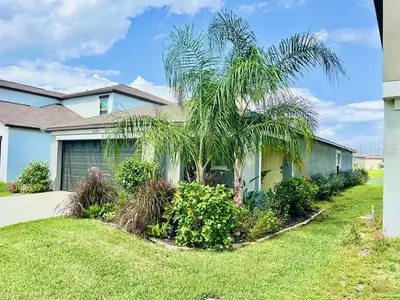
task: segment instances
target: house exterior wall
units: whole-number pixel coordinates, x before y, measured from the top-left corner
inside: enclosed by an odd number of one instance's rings
[[[7,182],[7,177],[8,157],[8,151],[9,131],[9,127],[0,124],[0,134],[1,138],[0,143],[1,141],[0,156],[0,180],[6,182]]]
[[[130,109],[142,106],[151,104],[150,102],[144,101],[137,98],[116,93],[115,92],[113,96],[112,109],[113,111]]]
[[[260,152],[259,154],[252,156],[248,158],[245,164],[243,172],[243,178],[246,184],[246,187],[250,190],[257,190],[261,188],[261,178],[258,178],[251,183],[249,182],[258,176],[260,176],[261,171],[261,163],[262,157]]]
[[[302,140],[303,153],[303,157],[305,160],[305,168],[301,170],[296,169],[294,173],[295,176],[299,176],[314,175],[320,173],[326,174],[327,173],[333,173],[337,171],[337,154],[340,153],[341,155],[340,171],[347,171],[352,170],[353,154],[349,152],[340,149],[332,145],[331,145],[317,141],[312,148],[311,154],[307,156],[304,141]]]
[[[354,161],[354,165],[359,168],[363,168],[367,170],[369,170],[382,169],[383,163],[383,159],[381,158],[371,158],[359,157],[355,157]]]
[[[57,103],[60,103],[60,100],[53,98],[38,95],[21,92],[8,89],[0,88],[0,100],[10,102],[28,105],[38,107],[40,107]]]
[[[39,130],[35,130],[11,127],[9,128],[8,149],[7,176],[6,181],[11,182],[16,180],[21,170],[28,165],[30,161],[37,160],[49,162],[50,156],[50,140],[51,136],[50,133],[44,133]]]
[[[398,17],[400,12],[400,1],[396,0],[385,0],[383,4],[383,34],[382,38],[383,44],[383,61],[384,59],[383,76],[384,80],[383,85],[384,111],[384,155],[385,169],[383,199],[383,228],[386,235],[393,237],[400,237],[400,203],[399,196],[400,190],[398,181],[398,177],[400,165],[400,104],[400,61],[398,58],[398,54],[400,47],[400,18]]]
[[[100,96],[105,95],[109,95],[109,112],[113,111],[112,110],[113,96],[114,98],[115,93],[106,93],[99,95],[92,95],[81,97],[63,100],[62,103],[63,105],[83,117],[87,118],[101,115],[100,114]]]

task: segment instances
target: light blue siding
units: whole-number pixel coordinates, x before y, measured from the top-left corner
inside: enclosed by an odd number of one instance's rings
[[[123,94],[114,93],[113,96],[113,102],[112,107],[114,111],[119,110],[131,109],[134,108],[146,105],[148,105],[152,104],[152,103],[145,101],[139,99],[131,96],[121,95]]]
[[[31,106],[40,107],[56,103],[60,103],[60,100],[48,97],[21,92],[2,88],[0,88],[0,100],[10,102],[29,105]]]
[[[7,182],[15,181],[23,167],[27,166],[31,160],[37,160],[49,162],[50,158],[50,145],[51,137],[50,133],[44,133],[39,130],[35,130],[11,127],[9,131],[8,155],[8,159]]]

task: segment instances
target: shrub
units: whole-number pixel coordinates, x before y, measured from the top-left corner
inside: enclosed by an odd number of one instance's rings
[[[257,211],[254,213],[255,217],[255,223],[251,229],[249,231],[248,235],[250,239],[256,239],[277,231],[279,227],[279,223],[277,218],[275,214],[276,213],[271,210],[268,210],[264,211]]]
[[[19,193],[19,191],[20,191],[18,182],[14,182],[7,185],[7,191],[13,193]]]
[[[274,207],[280,217],[287,221],[300,217],[307,216],[313,209],[312,205],[318,188],[312,181],[302,177],[295,177],[291,178],[286,178],[275,186],[274,191]]]
[[[128,200],[118,214],[117,218],[121,226],[122,226],[128,231],[137,234],[145,234],[148,230],[148,226],[162,223],[163,219],[164,207],[167,203],[172,201],[174,193],[174,189],[169,182],[161,179],[153,179],[136,188],[134,194],[130,195]]]
[[[324,201],[331,199],[332,196],[334,192],[330,180],[330,176],[321,174],[317,174],[312,177],[312,181],[316,184],[317,188],[317,191],[314,199]]]
[[[158,163],[145,161],[140,161],[134,158],[130,158],[124,160],[120,165],[117,174],[116,178],[118,183],[125,191],[129,193],[133,193],[135,188],[151,179],[155,179],[159,168]]]
[[[48,163],[44,162],[36,161],[31,161],[29,165],[23,169],[18,178],[18,183],[20,191],[24,193],[34,193],[45,192],[49,190],[51,182],[49,178],[49,168]]]
[[[82,211],[82,217],[85,218],[101,219],[108,220],[112,219],[112,217],[115,213],[115,208],[116,210],[115,204],[111,203],[106,203],[101,206],[97,204],[90,205],[87,209],[83,208]]]
[[[359,185],[366,184],[370,179],[370,177],[368,171],[365,169],[357,169],[355,172],[357,173],[358,179],[358,183]]]
[[[176,242],[180,245],[207,248],[221,249],[230,248],[233,242],[232,234],[235,230],[235,207],[232,198],[232,190],[220,185],[215,187],[203,186],[195,182],[193,183],[181,183],[178,188],[172,204],[172,211],[173,221],[177,223],[177,231]]]
[[[78,181],[75,191],[69,195],[67,200],[62,203],[57,209],[66,214],[75,217],[79,217],[83,216],[83,212],[91,206],[96,205],[100,207],[108,203],[115,203],[118,198],[118,194],[116,190],[105,178],[99,169],[93,166],[89,171],[88,177],[82,180]]]
[[[166,238],[168,235],[170,225],[166,222],[165,222],[160,225],[158,223],[154,225],[148,225],[148,234],[155,237],[160,238]]]

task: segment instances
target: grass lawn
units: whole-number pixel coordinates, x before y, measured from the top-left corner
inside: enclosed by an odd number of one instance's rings
[[[369,171],[369,175],[371,179],[378,178],[383,178],[384,172],[383,168],[378,170],[371,170]]]
[[[217,296],[223,299],[400,299],[400,240],[381,241],[374,228],[366,224],[358,217],[367,214],[373,204],[381,212],[382,185],[367,185],[354,188],[337,197],[334,202],[323,203],[327,211],[323,216],[306,226],[273,239],[232,252],[191,251],[187,252],[168,250],[93,220],[77,220],[57,218],[0,228],[0,299],[202,299],[205,295]]]
[[[0,182],[0,197],[3,196],[7,196],[11,195],[11,193],[7,191],[7,184],[1,181]]]

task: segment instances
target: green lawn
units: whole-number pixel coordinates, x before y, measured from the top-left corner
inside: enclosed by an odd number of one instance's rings
[[[379,178],[383,178],[384,172],[384,170],[382,169],[378,170],[370,170],[369,173],[371,179]]]
[[[11,195],[11,193],[7,191],[7,184],[1,181],[0,182],[0,197],[3,196],[7,196]]]
[[[382,185],[367,185],[354,188],[337,197],[334,202],[325,203],[327,214],[306,226],[273,239],[232,252],[192,251],[188,252],[168,250],[137,238],[93,220],[77,220],[57,218],[0,228],[0,299],[201,299],[206,295],[215,295],[225,299],[400,299],[400,240],[392,240],[387,244],[380,241],[374,230],[358,217],[369,213],[371,205],[375,205],[379,214],[381,210]],[[356,232],[363,231],[361,245],[346,242],[349,238],[359,236],[349,231],[352,223]]]

